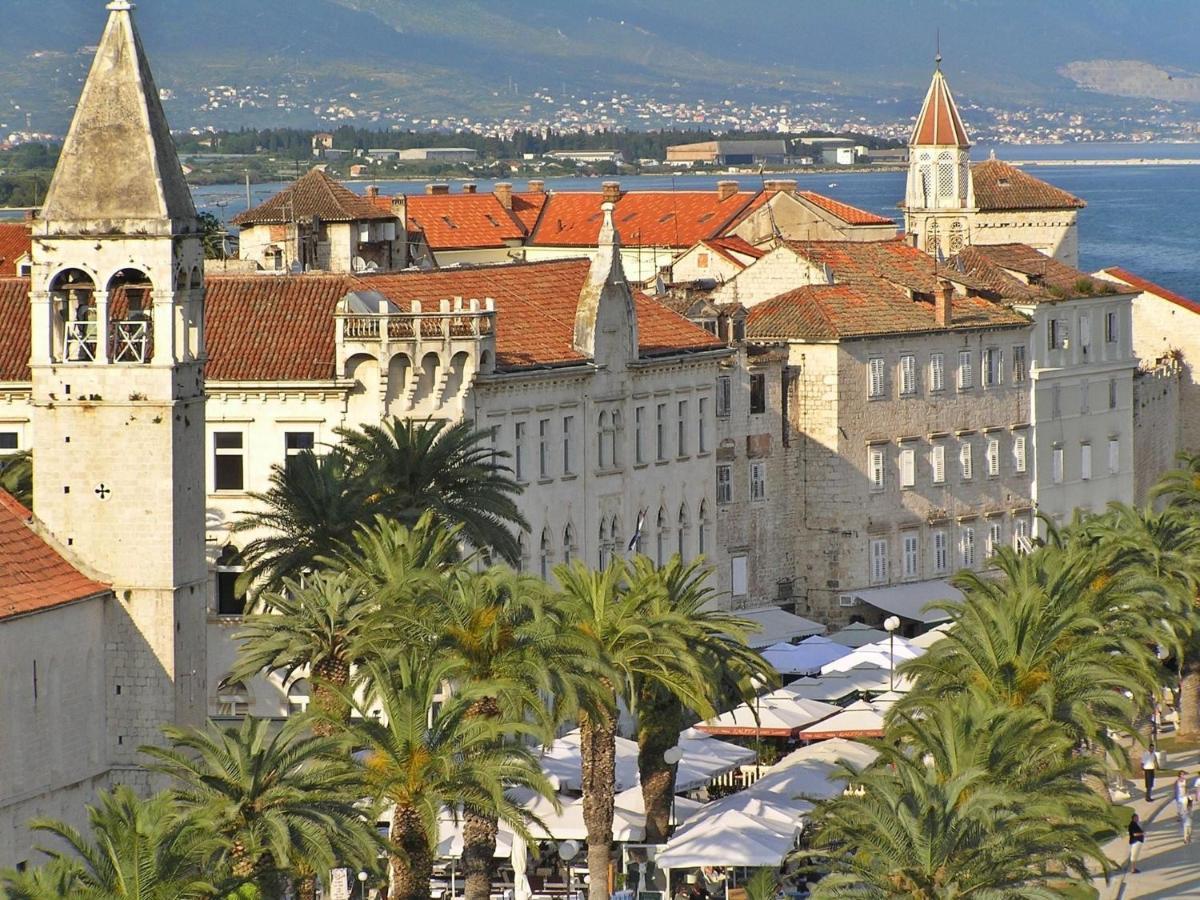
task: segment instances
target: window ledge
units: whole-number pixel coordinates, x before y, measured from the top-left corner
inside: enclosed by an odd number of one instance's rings
[[[244,488],[239,489],[215,489],[211,492],[214,496],[224,498],[240,498],[249,497],[249,492]]]
[[[570,473],[564,473],[561,477],[560,475],[560,480],[565,481],[573,481],[578,477],[576,473],[572,472]]]
[[[548,476],[544,476],[538,479],[537,484],[542,485],[546,485],[554,483],[554,478]]]

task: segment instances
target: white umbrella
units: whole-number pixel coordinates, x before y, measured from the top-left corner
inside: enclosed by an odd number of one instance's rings
[[[777,644],[763,651],[763,657],[779,674],[808,674],[820,671],[822,666],[851,652],[850,648],[823,638],[816,636],[796,645],[786,644]]]
[[[668,842],[665,849],[656,856],[655,864],[664,869],[718,866],[777,867],[794,846],[795,824],[784,833],[763,820],[735,810],[729,810],[719,815],[705,818],[677,831]]]
[[[908,640],[915,647],[927,649],[945,636],[951,625],[952,624],[947,622],[939,625],[924,633]]]
[[[873,667],[887,670],[891,668],[891,658],[886,651],[868,650],[860,648],[847,655],[826,664],[821,667],[822,674],[845,672],[858,667]]]
[[[853,653],[874,652],[879,652],[891,656],[893,652],[897,661],[912,659],[924,654],[925,649],[917,646],[907,639],[897,636],[892,639],[870,643],[856,649]],[[894,646],[891,644],[894,639]]]
[[[862,623],[854,623],[829,636],[832,641],[854,648],[869,643],[888,638],[888,633],[879,629],[873,628]]]
[[[745,703],[727,712],[698,724],[697,729],[717,735],[792,737],[799,730],[838,712],[838,708],[831,704],[784,695],[767,694],[753,703]]]
[[[816,740],[835,737],[883,737],[883,710],[878,709],[868,702],[859,700],[841,712],[799,733],[798,738],[805,740]]]
[[[543,751],[539,760],[544,773],[557,779],[559,790],[582,790],[582,766],[581,733],[578,728],[558,738]],[[636,742],[616,737],[615,789],[620,792],[638,783],[638,746]]]
[[[560,796],[561,811],[556,812],[549,801],[537,794],[526,794],[518,799],[522,806],[539,819],[541,823],[532,822],[527,826],[531,835],[537,839],[561,841],[566,840],[586,841],[587,829],[584,818],[582,798]],[[639,842],[645,839],[645,812],[641,785],[618,793],[615,797],[612,836],[617,842]],[[674,800],[677,817],[687,817],[699,810],[703,804],[677,796]],[[501,824],[500,833],[508,832],[508,827]]]
[[[753,750],[720,740],[693,727],[681,732],[678,746],[682,754],[677,770],[675,788],[677,792],[689,791],[706,785],[709,781],[741,766],[753,763],[756,757]]]

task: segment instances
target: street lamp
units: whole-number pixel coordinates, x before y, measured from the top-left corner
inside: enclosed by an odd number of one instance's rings
[[[757,677],[751,677],[750,684],[755,693],[755,722],[756,752],[756,778],[761,775],[761,726],[760,703],[761,697],[760,693],[763,687],[765,687],[765,682]]]
[[[889,635],[889,653],[890,657],[889,676],[889,690],[894,690],[894,633],[900,626],[900,620],[897,616],[893,615],[884,620],[883,626]]]
[[[365,885],[369,874],[365,871],[360,870],[357,874],[357,878],[360,884],[360,896],[361,900],[365,900],[366,895],[365,892],[366,888]]]
[[[681,761],[683,754],[682,749],[677,745],[667,749],[663,753],[663,760],[669,766],[675,766]],[[673,789],[671,799],[671,809],[669,826],[673,829],[676,824],[676,807],[675,803],[676,795]]]

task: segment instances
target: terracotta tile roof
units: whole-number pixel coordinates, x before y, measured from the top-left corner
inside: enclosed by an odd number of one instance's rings
[[[848,224],[853,225],[895,225],[894,220],[852,206],[814,192],[806,191],[798,191],[797,195]]]
[[[235,225],[279,224],[318,217],[324,221],[343,222],[350,221],[395,218],[390,208],[385,210],[375,202],[353,192],[319,169],[314,168],[283,190],[260,205],[233,218],[230,222]]]
[[[448,249],[498,248],[522,241],[529,233],[545,200],[546,194],[512,195],[513,209],[508,211],[492,193],[459,193],[455,194],[411,195],[406,198],[409,224],[422,230],[431,250]]]
[[[29,296],[30,282],[25,278],[0,278],[0,382],[29,382],[31,377],[29,367],[31,348],[31,313]]]
[[[1059,209],[1078,209],[1086,206],[1085,201],[1000,160],[987,160],[971,166],[972,184],[976,207],[984,211],[1005,211]]]
[[[0,621],[17,616],[46,610],[74,601],[103,595],[111,591],[109,586],[93,580],[82,574],[31,527],[31,512],[6,492],[0,489]]]
[[[1170,290],[1120,267],[1111,267],[1101,270],[1102,274],[1137,289],[1139,291],[1152,294],[1195,313],[1200,313],[1200,302],[1196,301]]]
[[[1051,302],[1110,294],[1133,293],[1122,285],[1090,275],[1054,259],[1027,245],[1015,244],[977,245],[966,248],[950,261],[949,267],[961,266],[969,275],[985,282],[990,290],[1009,301],[1027,303]]]
[[[965,129],[948,86],[939,67],[935,72],[910,139],[910,146],[948,146],[966,148],[970,146]]]
[[[622,193],[615,204],[614,221],[623,245],[687,248],[704,239],[724,234],[757,195],[749,192],[737,192],[722,200],[715,191],[633,191]],[[601,219],[601,192],[556,192],[549,195],[528,244],[532,246],[592,247],[596,245]]]
[[[544,191],[532,191],[512,194],[512,213],[521,223],[527,236],[534,230],[549,195]]]
[[[31,234],[29,225],[23,222],[19,223],[0,222],[0,278],[17,276],[16,263],[17,259],[29,253],[31,249]]]
[[[978,296],[955,296],[952,302],[952,323],[946,328],[936,325],[933,300],[913,300],[902,290],[877,278],[873,284],[807,285],[774,297],[751,308],[747,318],[747,336],[764,340],[794,339],[829,340],[895,334],[1002,327],[1025,327],[1029,320],[1009,309]]]
[[[740,268],[744,268],[748,263],[740,257],[748,257],[752,260],[757,260],[766,254],[767,249],[754,246],[738,235],[731,235],[724,237],[706,239],[702,243],[706,246]]]
[[[934,258],[908,244],[901,237],[884,241],[858,242],[845,241],[786,242],[786,246],[815,265],[828,267],[836,283],[864,283],[871,285],[881,278],[895,285],[912,291],[933,295],[940,279],[946,279],[972,290],[987,290],[989,286],[985,280],[944,263],[938,265]]]

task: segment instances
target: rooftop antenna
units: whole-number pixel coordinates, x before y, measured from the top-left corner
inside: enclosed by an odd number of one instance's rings
[[[771,202],[771,198],[767,197],[763,202],[767,210],[773,238],[778,241],[782,241],[782,235],[778,227]],[[761,162],[759,172],[762,194],[766,195],[765,174],[765,162]]]
[[[940,50],[940,27],[935,30],[935,66],[939,71],[942,60],[942,56]]]

